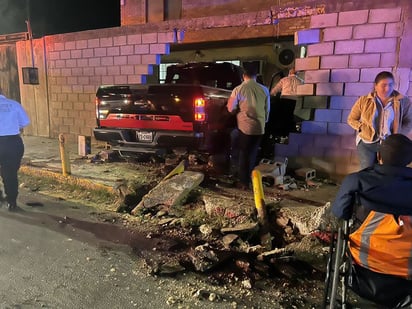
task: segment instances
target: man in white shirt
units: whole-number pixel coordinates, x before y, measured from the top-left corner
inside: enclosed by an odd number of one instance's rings
[[[255,67],[246,65],[244,66],[243,82],[233,90],[228,102],[227,108],[229,112],[236,114],[237,120],[237,145],[239,153],[239,157],[237,169],[238,169],[240,183],[238,183],[238,187],[242,189],[248,189],[251,182],[251,173],[256,164],[258,150],[265,128],[265,123],[268,121],[270,108],[270,97],[269,90],[264,86],[256,82],[257,71]]]
[[[271,90],[271,95],[276,97],[279,92],[281,94],[279,98],[272,98],[272,108],[271,121],[268,130],[270,132],[275,136],[281,136],[285,137],[295,130],[295,118],[294,111],[296,106],[296,102],[298,98],[297,93],[298,84],[299,85],[303,84],[303,80],[297,76],[294,68],[290,68],[288,77],[283,77]]]
[[[271,91],[271,95],[275,95],[280,92],[281,94],[281,98],[286,99],[296,100],[297,90],[297,86],[303,84],[303,82],[296,74],[295,70],[293,68],[289,70],[289,74],[288,76],[283,78],[273,87]]]
[[[17,206],[18,186],[18,172],[24,152],[24,145],[20,135],[21,130],[30,123],[29,119],[21,104],[13,100],[6,98],[0,87],[0,168],[9,211],[15,211],[19,209]]]

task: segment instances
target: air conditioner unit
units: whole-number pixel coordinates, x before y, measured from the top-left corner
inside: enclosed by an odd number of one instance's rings
[[[295,58],[298,56],[298,46],[295,46],[293,42],[285,41],[287,42],[283,42],[275,43],[273,44],[273,48],[275,55],[275,65],[281,69],[287,69],[293,67]]]

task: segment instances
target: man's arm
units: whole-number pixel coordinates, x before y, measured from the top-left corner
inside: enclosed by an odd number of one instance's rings
[[[272,89],[270,92],[271,95],[275,95],[280,92],[281,92],[285,78],[282,78]]]
[[[355,203],[355,195],[359,190],[358,173],[354,173],[349,175],[344,179],[340,188],[332,205],[332,213],[337,217],[343,219],[350,219],[352,215],[354,203]]]
[[[230,97],[229,97],[227,105],[227,109],[230,113],[234,113],[236,110],[237,112],[239,100],[238,99],[238,88],[234,88],[232,92]]]
[[[19,127],[21,131],[22,129],[30,124],[30,121],[28,116],[26,112],[22,106],[18,102],[18,117]]]
[[[268,88],[267,87],[262,85],[262,88],[265,93],[266,98],[265,99],[264,107],[265,115],[265,122],[266,124],[269,120],[270,108],[270,93]]]

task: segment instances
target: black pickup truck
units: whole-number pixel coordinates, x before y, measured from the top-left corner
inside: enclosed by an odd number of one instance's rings
[[[168,66],[165,84],[133,85],[103,85],[98,88],[96,96],[96,108],[97,126],[94,130],[94,135],[97,140],[108,142],[111,146],[121,154],[140,153],[162,154],[174,148],[184,147],[190,150],[197,150],[209,153],[217,153],[229,145],[229,133],[236,123],[235,117],[227,112],[226,105],[232,89],[242,82],[242,72],[241,68],[230,63],[191,63],[179,65]]]

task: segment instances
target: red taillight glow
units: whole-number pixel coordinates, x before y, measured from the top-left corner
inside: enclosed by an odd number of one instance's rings
[[[99,119],[99,100],[97,96],[95,99],[95,106],[96,118]]]
[[[194,117],[195,121],[201,122],[206,120],[205,105],[205,100],[202,98],[196,98],[194,101]]]
[[[109,113],[109,109],[104,109],[101,107],[105,106],[105,102],[100,100],[98,97],[96,97],[95,102],[96,113],[96,117],[98,120],[102,119],[106,119]]]
[[[203,113],[195,113],[195,121],[205,121],[206,119],[205,114]]]
[[[196,98],[195,101],[195,107],[204,107],[205,105],[205,100],[202,98]]]

